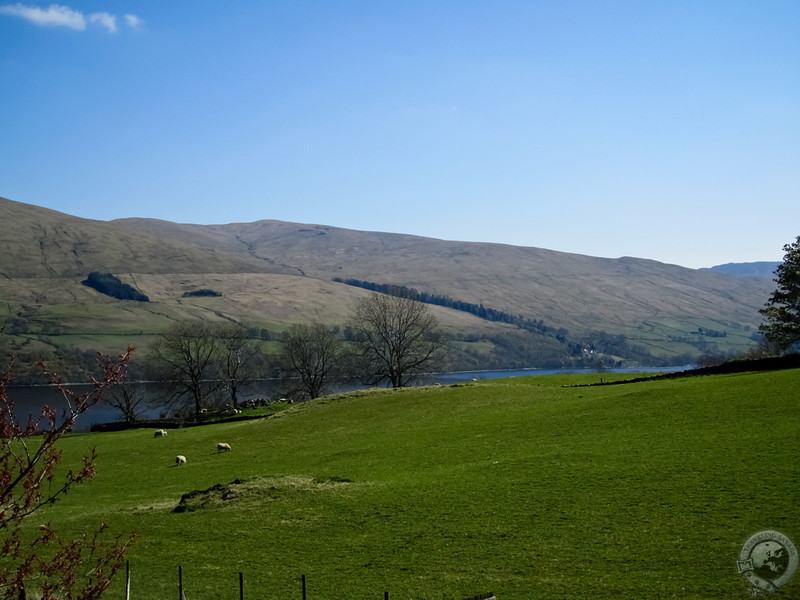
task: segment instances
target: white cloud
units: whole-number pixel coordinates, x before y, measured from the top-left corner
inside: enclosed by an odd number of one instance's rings
[[[124,17],[129,27],[135,30],[137,30],[143,26],[144,22],[141,18],[136,15],[130,14],[125,14]]]
[[[117,33],[117,16],[104,12],[90,13],[87,18],[82,12],[56,4],[52,4],[45,9],[33,6],[28,6],[20,3],[5,5],[0,5],[0,13],[21,18],[40,26],[66,27],[81,31],[86,29],[87,23],[105,28],[110,33]],[[134,14],[125,14],[124,18],[128,26],[133,29],[139,29],[145,22]]]
[[[82,31],[86,28],[86,20],[81,12],[70,9],[69,7],[52,4],[46,9],[42,9],[37,7],[32,7],[17,3],[18,4],[0,6],[0,13],[19,17],[41,26],[62,26]]]
[[[98,24],[107,29],[111,33],[116,33],[116,17],[105,12],[98,13],[93,13],[89,15],[89,22]]]

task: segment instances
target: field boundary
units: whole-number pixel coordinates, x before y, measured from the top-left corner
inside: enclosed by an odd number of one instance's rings
[[[739,360],[729,361],[720,365],[667,373],[643,377],[612,381],[601,381],[597,383],[571,385],[566,387],[583,387],[616,385],[659,380],[666,380],[708,375],[715,375],[748,372],[757,372],[800,368],[800,354],[793,354],[785,356],[750,360]]]

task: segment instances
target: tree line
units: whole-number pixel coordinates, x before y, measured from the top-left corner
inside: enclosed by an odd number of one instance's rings
[[[366,385],[379,385],[385,382],[394,387],[406,386],[420,373],[434,368],[444,360],[447,352],[447,343],[436,319],[425,304],[408,297],[377,294],[359,302],[353,309],[347,325],[348,341],[341,334],[339,328],[316,323],[293,324],[279,336],[279,354],[271,360],[261,352],[259,343],[248,336],[251,330],[237,323],[188,320],[176,322],[159,335],[145,358],[148,379],[164,382],[167,394],[164,405],[176,413],[200,420],[210,410],[222,407],[237,409],[242,390],[247,384],[269,372],[277,375],[285,383],[283,393],[288,397],[316,398],[323,394],[334,378],[355,379]],[[105,402],[121,411],[126,421],[134,421],[146,406],[140,387],[124,381],[111,391]]]
[[[643,347],[630,344],[625,335],[608,333],[604,331],[586,332],[578,339],[571,339],[569,330],[545,325],[543,320],[532,319],[476,304],[453,299],[445,295],[423,292],[402,285],[378,283],[355,279],[344,279],[336,277],[333,281],[389,295],[411,297],[423,303],[441,306],[469,313],[485,320],[513,325],[526,332],[537,334],[533,339],[513,334],[501,336],[488,336],[496,350],[494,357],[483,357],[483,362],[479,368],[519,368],[535,366],[550,368],[562,368],[586,366],[609,367],[614,366],[612,356],[623,356],[644,365],[656,363],[656,359]],[[680,357],[684,364],[690,361],[690,357]]]
[[[420,302],[444,307],[468,313],[488,321],[511,324],[526,330],[555,335],[557,330],[544,324],[543,320],[530,319],[496,309],[485,307],[482,303],[478,304],[457,300],[445,295],[426,292],[420,292],[414,288],[393,284],[384,284],[349,278],[345,279],[335,277],[332,281],[389,295],[396,296],[410,297]]]
[[[81,282],[85,286],[90,287],[101,293],[118,299],[145,302],[149,302],[149,298],[144,294],[128,284],[122,283],[120,279],[110,273],[91,272],[86,279]]]

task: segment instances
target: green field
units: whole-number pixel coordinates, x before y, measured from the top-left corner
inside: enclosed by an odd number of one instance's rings
[[[51,520],[60,532],[76,534],[105,520],[114,532],[136,531],[139,539],[130,553],[133,600],[177,598],[177,572],[182,565],[186,599],[238,598],[238,573],[244,573],[245,598],[301,598],[300,577],[306,575],[309,599],[382,598],[386,590],[392,599],[460,599],[491,591],[501,600],[674,598],[719,600],[747,598],[747,584],[735,568],[739,550],[751,533],[776,528],[800,544],[800,370],[788,370],[589,387],[565,386],[623,377],[609,374],[513,378],[440,387],[369,391],[297,405],[270,418],[169,431],[167,438],[154,439],[150,430],[72,436],[63,442],[67,465],[93,444],[100,454],[97,477],[33,519]],[[220,483],[223,491],[198,495],[185,512],[173,512],[184,494]],[[800,597],[800,575],[778,597]],[[122,580],[118,577],[109,598],[124,598]],[[233,452],[217,454],[216,442],[230,442]],[[173,467],[176,453],[188,457],[186,466]]]

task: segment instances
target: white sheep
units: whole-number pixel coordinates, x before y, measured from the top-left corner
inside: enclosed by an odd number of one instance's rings
[[[157,437],[162,437],[167,435],[167,431],[163,429],[159,429],[154,432],[154,437],[159,438]]]
[[[217,451],[220,452],[225,451],[229,451],[231,450],[231,446],[227,443],[218,443],[217,446]]]
[[[182,455],[177,455],[176,458],[175,463],[176,461],[176,466],[179,466],[183,464],[186,464],[186,457]]]

